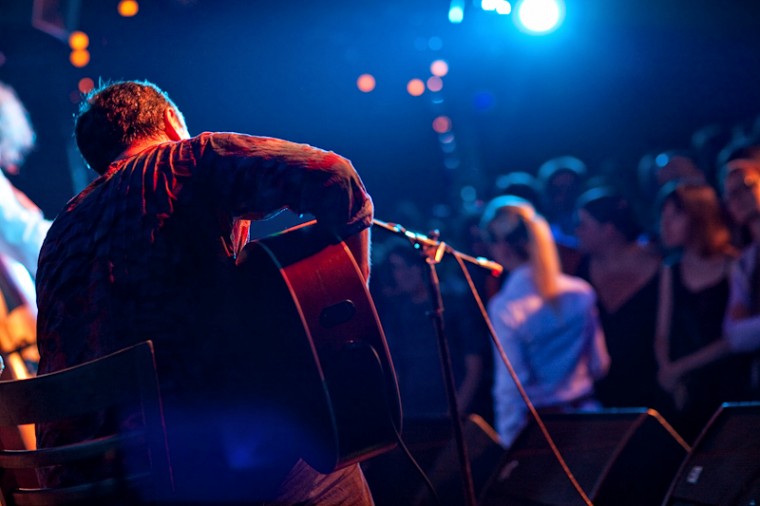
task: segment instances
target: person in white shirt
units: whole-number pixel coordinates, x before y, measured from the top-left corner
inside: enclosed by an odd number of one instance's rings
[[[35,136],[27,112],[12,88],[0,82],[0,240],[0,345],[0,351],[9,365],[5,378],[22,378],[35,371],[39,357],[36,347],[36,321],[37,311],[34,281],[40,249],[51,223],[28,197],[12,185],[4,173],[16,174],[26,155],[34,146]]]
[[[45,219],[41,211],[27,196],[12,185],[3,172],[16,175],[26,155],[34,146],[35,136],[26,111],[11,87],[0,82],[0,169],[0,243],[0,254],[10,258],[24,266],[33,277],[36,273],[38,256],[41,245],[50,226],[50,221]]]
[[[591,286],[581,279],[561,273],[556,247],[547,223],[527,201],[513,196],[502,196],[490,201],[480,222],[490,245],[491,254],[510,273],[504,285],[488,303],[488,312],[498,338],[528,396],[536,407],[558,411],[599,408],[593,396],[594,380],[603,376],[609,368],[609,359],[595,304],[596,296]],[[504,446],[509,447],[527,422],[527,408],[499,355],[495,353],[494,385],[493,390],[496,429]]]

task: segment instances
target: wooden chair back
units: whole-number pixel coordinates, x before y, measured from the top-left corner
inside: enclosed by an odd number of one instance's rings
[[[0,381],[0,426],[15,426],[23,424],[74,423],[78,419],[121,420],[128,416],[128,423],[114,423],[112,433],[62,446],[29,450],[8,449],[4,445],[0,451],[0,503],[9,506],[83,504],[139,504],[157,498],[166,498],[172,492],[172,477],[152,343],[146,341],[89,362],[60,371],[27,379]],[[57,469],[68,478],[64,485],[49,485],[42,487],[38,479],[39,470]],[[89,477],[89,471],[77,476],[79,469],[108,469],[96,478]]]

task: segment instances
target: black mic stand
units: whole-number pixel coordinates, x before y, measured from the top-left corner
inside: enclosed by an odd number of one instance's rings
[[[462,422],[456,394],[456,388],[448,342],[445,336],[443,315],[444,309],[436,266],[442,259],[445,253],[453,254],[463,260],[488,269],[495,275],[500,274],[503,269],[501,265],[481,257],[473,257],[461,253],[439,240],[439,235],[437,231],[431,233],[431,237],[409,231],[398,224],[388,223],[375,219],[373,224],[407,238],[415,249],[419,250],[429,268],[428,287],[432,305],[432,309],[429,314],[433,321],[438,342],[439,352],[455,441],[459,459],[466,506],[476,506],[476,501],[472,473],[466,445],[464,440]]]

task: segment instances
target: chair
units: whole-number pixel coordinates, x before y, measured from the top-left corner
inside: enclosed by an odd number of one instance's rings
[[[156,376],[152,342],[146,341],[89,362],[63,370],[29,379],[0,381],[0,427],[34,423],[63,422],[85,416],[109,416],[110,412],[120,417],[129,412],[130,427],[128,431],[114,430],[114,434],[57,447],[31,450],[0,449],[0,504],[11,506],[85,504],[139,504],[151,499],[168,497],[172,490],[172,478],[160,397]],[[43,488],[39,485],[37,469],[60,465],[60,471],[75,471],[94,462],[97,469],[108,469],[104,476],[58,487]]]

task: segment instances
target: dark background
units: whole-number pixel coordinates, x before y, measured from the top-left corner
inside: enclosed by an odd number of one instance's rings
[[[394,222],[397,203],[411,199],[426,215],[443,202],[456,209],[461,186],[472,185],[481,198],[488,198],[495,176],[513,170],[535,171],[540,163],[553,156],[571,154],[584,159],[593,171],[616,170],[623,182],[633,182],[638,159],[647,152],[688,146],[692,132],[713,122],[727,128],[751,123],[760,111],[760,2],[566,0],[566,21],[556,32],[542,37],[530,36],[515,28],[513,17],[483,11],[467,0],[463,24],[448,23],[448,0],[326,1],[141,0],[137,17],[121,18],[116,11],[117,0],[59,1],[68,29],[81,29],[90,35],[91,64],[78,70],[68,62],[68,44],[32,27],[32,0],[0,0],[0,80],[13,86],[29,110],[39,143],[14,181],[52,218],[80,185],[71,181],[79,159],[69,149],[80,78],[147,79],[166,89],[185,114],[191,131],[224,130],[288,138],[339,152],[353,161],[377,203],[377,217]],[[430,62],[442,57],[450,68],[441,93],[412,97],[404,89],[409,78],[428,78]],[[451,117],[457,149],[446,155],[431,124],[438,113]],[[356,90],[356,78],[366,71],[377,77],[377,88],[367,95]],[[429,38],[440,37],[441,49],[430,49]],[[445,168],[446,158],[460,161],[456,168]]]

